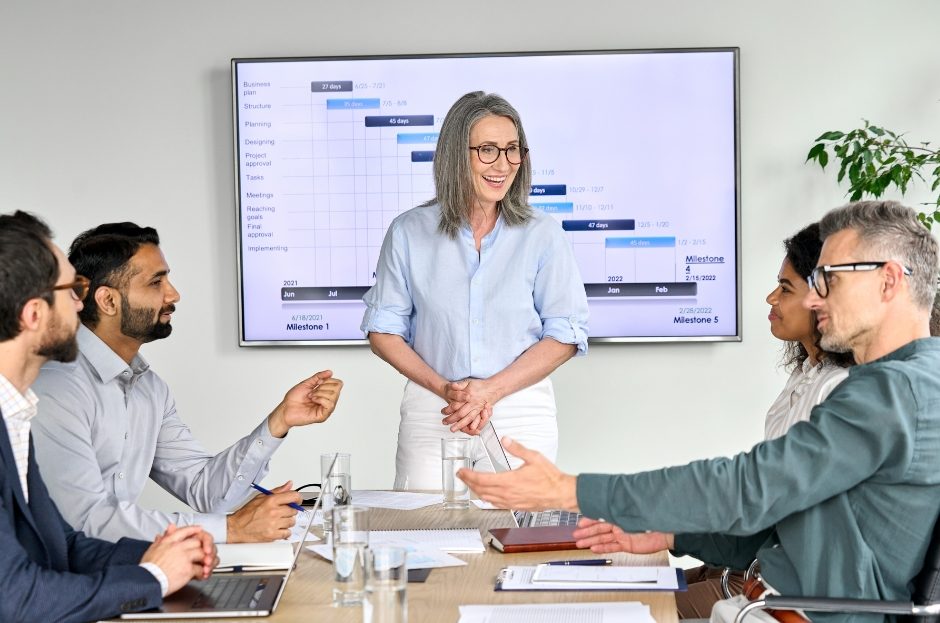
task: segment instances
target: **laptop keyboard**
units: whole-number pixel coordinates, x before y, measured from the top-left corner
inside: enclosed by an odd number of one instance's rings
[[[547,510],[530,514],[528,518],[528,522],[525,527],[567,526],[575,526],[582,515],[579,513],[561,510]]]
[[[270,579],[246,576],[230,577],[215,576],[200,587],[201,595],[193,605],[193,609],[209,609],[240,610],[256,608],[260,598]]]

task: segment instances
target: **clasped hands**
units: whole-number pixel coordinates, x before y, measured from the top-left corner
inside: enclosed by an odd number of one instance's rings
[[[178,590],[192,579],[207,579],[219,561],[216,547],[211,536],[199,526],[178,527],[171,523],[163,534],[157,535],[153,543],[145,552],[140,562],[154,564],[162,570],[168,581],[168,594]]]
[[[444,417],[441,423],[450,427],[451,432],[463,432],[469,435],[478,435],[492,416],[493,405],[499,398],[488,386],[486,381],[481,379],[465,379],[461,381],[448,382],[444,387],[443,398],[449,403],[440,411]]]

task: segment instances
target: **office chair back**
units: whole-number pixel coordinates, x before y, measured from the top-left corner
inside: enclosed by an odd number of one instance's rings
[[[884,601],[865,599],[856,599],[813,597],[768,596],[752,601],[740,611],[735,619],[735,623],[743,623],[752,612],[766,608],[781,610],[801,609],[808,612],[859,613],[879,614],[895,616],[897,621],[927,623],[940,623],[940,517],[934,526],[921,569],[913,581],[913,589],[910,601]]]
[[[940,520],[939,518],[934,527],[930,543],[929,543],[922,568],[914,580],[914,590],[912,596],[913,604],[924,604],[940,602]],[[909,617],[907,620],[932,623],[940,623],[940,617]]]

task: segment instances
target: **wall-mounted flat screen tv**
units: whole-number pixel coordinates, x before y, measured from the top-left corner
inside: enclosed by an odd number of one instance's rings
[[[727,341],[740,339],[738,49],[712,48],[402,56],[232,59],[241,345],[329,345],[366,343],[359,328],[364,310],[362,295],[373,285],[377,256],[391,219],[434,196],[432,165],[440,123],[452,103],[467,92],[480,90],[502,94],[520,113],[528,139],[533,170],[530,204],[556,218],[570,241],[582,275],[590,307],[590,336],[593,341]]]

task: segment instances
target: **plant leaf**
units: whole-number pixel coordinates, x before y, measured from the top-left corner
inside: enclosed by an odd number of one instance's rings
[[[845,133],[838,131],[828,131],[820,135],[816,140],[816,142],[823,141],[833,141],[838,140],[844,137]]]
[[[825,152],[825,144],[821,143],[817,143],[810,149],[806,157],[806,161],[813,160],[818,158],[820,154]]]

